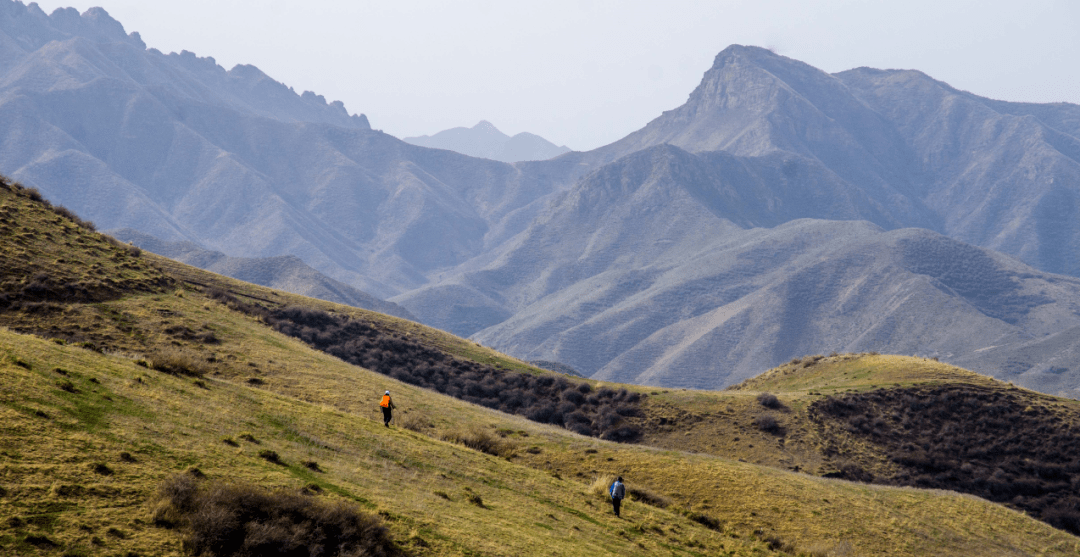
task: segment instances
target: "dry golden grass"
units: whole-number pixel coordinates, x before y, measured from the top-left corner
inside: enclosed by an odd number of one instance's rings
[[[209,377],[207,390],[194,386],[190,379],[148,371],[124,357],[108,356],[4,331],[0,332],[0,374],[7,388],[2,399],[4,495],[0,500],[0,516],[19,519],[18,527],[9,520],[0,541],[0,552],[37,553],[27,539],[42,535],[65,552],[179,554],[177,534],[151,525],[153,491],[170,474],[194,466],[211,478],[233,478],[258,485],[300,487],[313,482],[331,497],[344,497],[384,515],[396,539],[427,554],[528,554],[557,552],[568,555],[643,554],[666,545],[688,545],[689,539],[628,531],[630,527],[588,506],[585,485],[458,445],[398,428],[384,429],[380,421]],[[640,516],[668,530],[696,532],[697,526],[676,514],[655,510]],[[753,545],[700,531],[694,542],[717,551],[721,544],[746,552]],[[71,393],[56,388],[53,367],[63,368],[79,392]],[[476,422],[501,419],[496,413],[459,407]],[[280,454],[280,464],[258,457],[263,450]],[[324,364],[342,370],[348,367],[323,357]],[[100,463],[111,471],[107,475],[94,470]],[[305,462],[316,462],[321,472],[312,471]],[[29,369],[12,363],[15,358],[30,365]],[[226,437],[234,439],[235,447],[221,442]],[[123,536],[108,534],[116,528]],[[133,462],[120,458],[126,452]]]

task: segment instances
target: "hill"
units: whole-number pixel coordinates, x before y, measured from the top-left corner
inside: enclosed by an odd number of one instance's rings
[[[191,242],[172,242],[164,241],[131,229],[108,231],[111,236],[157,254],[203,269],[244,281],[305,296],[319,298],[336,303],[354,306],[411,320],[416,320],[408,311],[396,304],[383,300],[319,273],[295,256],[281,256],[266,258],[254,258],[232,257],[220,252],[207,250]]]
[[[1047,396],[929,359],[871,354],[835,354],[802,357],[720,392],[662,391],[646,400],[641,421],[644,443],[672,449],[698,451],[802,472],[878,484],[944,489],[975,495],[1016,508],[1072,533],[1080,533],[1080,520],[1071,479],[1080,466],[1080,454],[1072,448],[1080,430],[1080,402]]]
[[[541,137],[527,132],[521,132],[511,137],[500,131],[488,121],[481,121],[472,128],[458,127],[442,131],[430,136],[403,137],[404,142],[425,147],[450,150],[470,156],[495,160],[510,163],[526,161],[546,160],[571,151],[565,146],[557,146]]]
[[[182,485],[221,482],[253,494],[289,494],[303,501],[343,501],[387,530],[390,552],[444,555],[471,553],[513,554],[714,554],[755,555],[776,553],[918,555],[1033,553],[1062,554],[1075,551],[1079,539],[1018,513],[976,498],[943,492],[869,486],[782,471],[719,457],[614,443],[494,411],[404,383],[314,350],[237,307],[285,308],[301,306],[358,320],[465,365],[556,378],[470,342],[396,318],[251,285],[180,264],[105,238],[27,190],[5,182],[0,193],[5,215],[0,238],[4,307],[0,314],[0,369],[6,386],[1,397],[4,473],[0,504],[6,523],[0,537],[4,550],[24,554],[121,552],[181,554],[183,538],[192,547],[197,522],[186,522],[156,492],[183,493]],[[627,504],[623,520],[613,518],[591,486],[609,473],[627,476],[634,500]],[[386,429],[376,420],[373,400],[388,387],[399,404],[398,425]]]

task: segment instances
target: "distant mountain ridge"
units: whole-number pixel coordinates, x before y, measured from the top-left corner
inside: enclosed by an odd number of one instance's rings
[[[671,385],[719,387],[808,352],[872,350],[926,354],[1053,392],[1074,392],[1080,382],[1080,340],[1075,278],[1080,274],[1080,106],[1006,103],[961,92],[915,71],[857,69],[832,75],[764,49],[734,45],[720,53],[686,103],[611,145],[541,161],[507,163],[412,145],[371,129],[365,118],[312,94],[297,95],[252,67],[221,68],[210,58],[155,52],[101,10],[43,12],[34,5],[0,1],[0,170],[107,229],[130,228],[170,241],[185,241],[243,257],[295,256],[322,274],[403,306],[420,320],[473,338],[523,358],[561,362],[589,375]],[[952,261],[979,261],[982,276],[940,266]]]
[[[379,312],[416,321],[415,316],[400,306],[386,301],[327,277],[303,263],[299,258],[290,255],[264,258],[250,258],[232,257],[220,252],[207,250],[191,242],[167,242],[131,229],[109,231],[111,236],[151,252],[203,269],[248,282],[302,295]]]
[[[537,135],[526,132],[519,133],[511,137],[498,130],[494,125],[486,121],[481,121],[472,128],[458,127],[445,130],[429,136],[404,137],[402,141],[425,147],[450,150],[467,155],[510,163],[525,161],[546,160],[571,151],[567,146],[558,146]]]

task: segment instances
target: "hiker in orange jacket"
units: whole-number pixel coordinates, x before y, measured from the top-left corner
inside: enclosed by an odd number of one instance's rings
[[[389,427],[389,424],[392,418],[392,411],[395,407],[391,398],[389,390],[386,390],[381,400],[380,405],[383,413],[384,423],[384,427]]]

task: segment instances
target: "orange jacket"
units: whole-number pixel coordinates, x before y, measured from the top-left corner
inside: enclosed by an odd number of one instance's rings
[[[385,408],[390,407],[392,407],[392,404],[390,395],[384,395],[381,401],[380,406]]]

